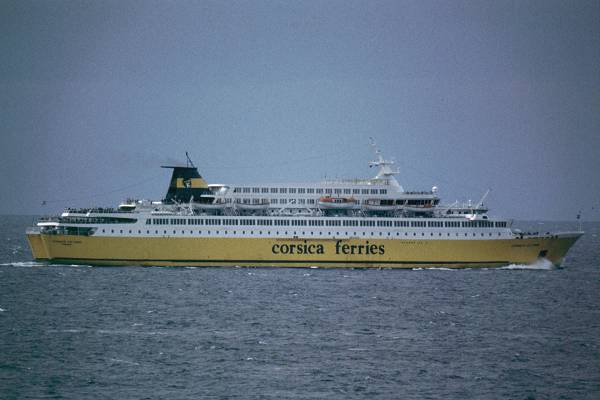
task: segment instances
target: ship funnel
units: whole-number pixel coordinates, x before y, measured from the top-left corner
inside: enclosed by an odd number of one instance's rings
[[[206,183],[199,173],[196,167],[192,164],[188,157],[188,166],[160,166],[163,168],[169,168],[173,170],[168,190],[164,199],[165,203],[172,203],[176,202],[185,203],[190,202],[192,198],[197,202],[202,202],[201,198],[203,197],[212,203],[213,195]]]

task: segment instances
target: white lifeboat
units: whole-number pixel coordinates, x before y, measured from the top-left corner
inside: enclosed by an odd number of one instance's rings
[[[195,209],[208,210],[219,210],[224,208],[228,206],[222,199],[218,199],[210,203],[200,203],[194,202],[193,204],[193,208]]]
[[[270,204],[271,203],[267,200],[263,200],[257,203],[235,203],[235,207],[236,209],[245,210],[263,210],[269,208]]]

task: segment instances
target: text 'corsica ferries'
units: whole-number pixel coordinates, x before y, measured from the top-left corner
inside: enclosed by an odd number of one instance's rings
[[[527,234],[512,229],[510,220],[490,217],[484,203],[440,205],[436,186],[428,191],[405,191],[395,178],[394,163],[385,159],[372,143],[377,158],[369,164],[379,170],[377,175],[370,179],[334,180],[308,184],[232,185],[208,185],[188,157],[187,166],[165,166],[173,170],[170,185],[163,201],[129,200],[115,208],[67,209],[58,216],[40,218],[36,226],[26,230],[34,259],[53,263],[108,265],[320,267],[380,267],[406,268],[444,266],[449,267],[486,267],[532,263],[543,257],[558,266],[582,232]]]

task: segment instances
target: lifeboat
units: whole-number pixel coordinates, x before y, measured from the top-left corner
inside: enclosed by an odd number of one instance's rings
[[[324,196],[319,199],[318,204],[319,208],[324,209],[353,209],[358,207],[358,202],[356,199],[352,198],[338,197]]]
[[[194,209],[205,210],[219,210],[224,208],[228,206],[227,205],[226,203],[220,199],[219,199],[209,203],[193,203],[193,207]]]
[[[135,210],[137,206],[137,201],[133,199],[127,199],[127,200],[119,205],[118,210],[124,212],[130,212]]]
[[[241,210],[264,210],[269,208],[270,204],[271,203],[267,200],[263,200],[257,203],[235,203],[235,208]]]

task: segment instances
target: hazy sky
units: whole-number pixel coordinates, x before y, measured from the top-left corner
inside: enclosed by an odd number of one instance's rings
[[[367,138],[375,137],[387,156],[396,160],[401,173],[397,179],[408,190],[428,189],[437,184],[444,201],[477,199],[490,187],[488,202],[493,214],[522,219],[572,219],[581,208],[585,219],[600,219],[600,1],[594,1],[218,1],[0,1],[0,213],[52,213],[66,206],[111,206],[128,196],[162,199],[168,185],[169,171],[158,168],[161,164],[184,160],[188,150],[208,183],[249,183],[317,181],[325,177],[368,177],[376,173],[366,165],[372,157]]]

